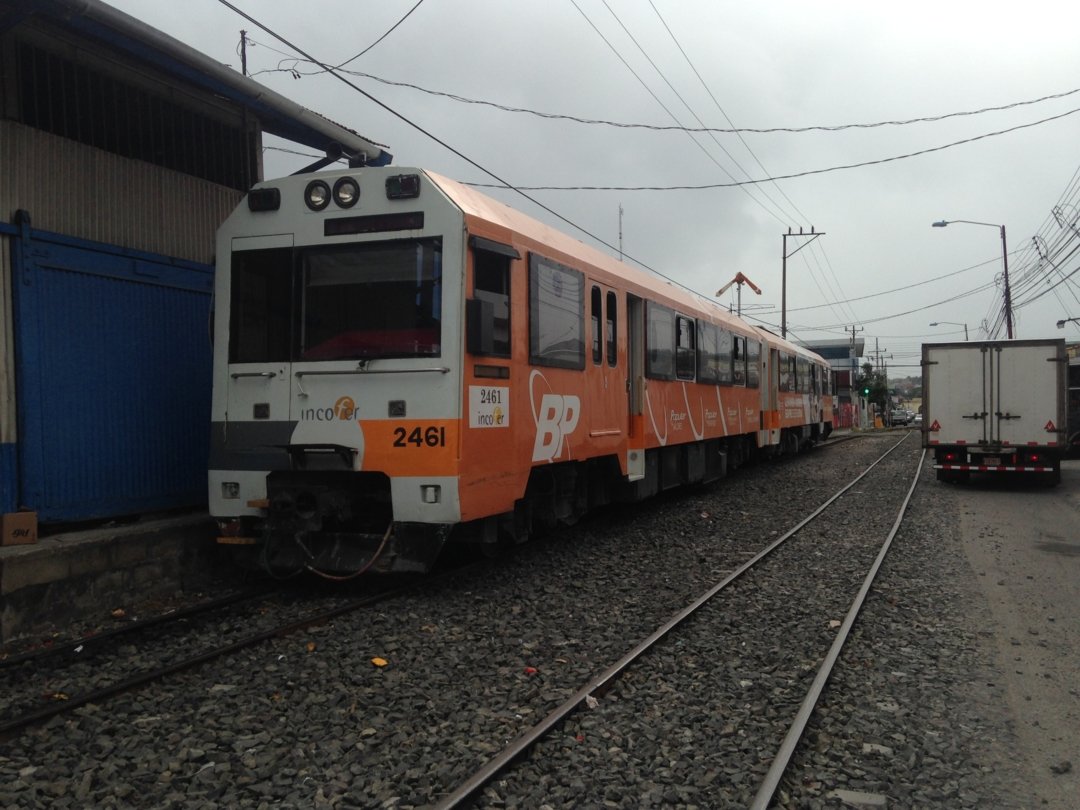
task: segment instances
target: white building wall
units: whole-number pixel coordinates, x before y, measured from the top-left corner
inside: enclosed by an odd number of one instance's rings
[[[204,263],[212,263],[216,230],[243,196],[239,191],[147,163],[126,158],[9,121],[0,121],[0,218],[10,224],[17,208],[29,211],[32,227],[81,238]]]

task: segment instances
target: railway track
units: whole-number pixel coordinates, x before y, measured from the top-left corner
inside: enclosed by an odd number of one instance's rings
[[[319,597],[316,602],[331,602],[331,607],[307,609],[301,619],[294,616],[296,604],[311,605],[311,596],[284,596],[274,588],[259,588],[230,594],[145,619],[130,621],[105,631],[0,658],[0,739],[9,739],[27,729],[91,703],[103,703],[128,692],[275,638],[285,636],[416,590],[416,586],[386,587],[387,578],[370,578],[365,587],[376,592],[358,599]],[[158,660],[133,672],[125,660],[137,648],[141,662]],[[429,576],[420,587],[436,587],[444,577],[460,571],[460,566],[444,574]],[[748,552],[738,550],[724,565],[737,565]],[[854,437],[848,435],[823,446],[835,447]],[[284,613],[288,618],[276,620],[267,613]],[[206,642],[191,642],[205,632]],[[250,625],[259,628],[254,631],[243,629]],[[191,653],[190,646],[200,647]]]
[[[164,678],[193,669],[267,641],[332,621],[337,617],[372,606],[417,589],[418,584],[392,585],[389,579],[372,579],[368,595],[352,598],[291,594],[267,588],[235,593],[50,647],[12,655],[0,660],[0,740],[10,738],[31,727],[91,703],[101,703]],[[134,672],[125,659],[138,648],[140,661],[158,660]],[[439,582],[439,574],[425,581],[426,585]]]
[[[51,722],[36,720],[0,752],[0,795],[0,804],[29,807],[70,781],[66,774],[98,770],[80,789],[89,805],[137,794],[150,804],[309,805],[325,801],[346,806],[437,806],[474,778],[473,792],[456,802],[481,806],[750,807],[861,584],[896,516],[919,451],[909,432],[905,442],[786,543],[776,541],[902,436],[879,434],[790,461],[747,469],[715,486],[669,493],[642,507],[615,509],[391,602],[341,614],[322,625],[222,654],[193,673],[159,678],[152,688],[135,688],[122,700],[106,699]],[[784,772],[773,804],[790,807],[821,800],[835,783],[820,772],[849,772],[831,748],[819,773]],[[730,578],[728,585],[605,684],[594,681],[717,583]],[[575,708],[502,769],[477,777],[506,747],[567,704]],[[820,762],[828,740],[811,719],[809,757],[801,744],[796,761]],[[827,734],[843,726],[832,711]]]
[[[515,784],[515,766],[526,754],[533,753],[527,767],[531,776],[560,769],[546,760],[553,752],[539,749],[544,743],[555,749],[554,757],[557,761],[565,752],[558,743],[550,744],[550,739],[579,713],[597,712],[619,680],[635,667],[649,667],[649,658],[663,655],[675,642],[692,648],[694,642],[680,640],[695,633],[690,625],[704,608],[724,611],[720,603],[736,583],[744,583],[746,588],[755,589],[754,576],[765,566],[786,566],[790,563],[773,554],[790,542],[802,538],[828,518],[830,507],[842,497],[858,497],[858,487],[883,485],[874,476],[890,478],[888,485],[896,485],[895,470],[881,471],[878,466],[911,436],[907,434],[858,476],[844,486],[790,530],[766,546],[625,653],[619,660],[590,680],[536,724],[522,733],[435,805],[444,810],[473,801],[483,807],[488,799],[493,805],[513,804],[530,790]],[[748,806],[756,809],[770,806],[811,715],[903,517],[924,460],[921,456],[890,528],[885,528],[878,519],[866,532],[881,542],[860,584],[855,582],[854,596],[842,621],[831,619],[828,626],[837,628],[831,645],[821,651],[817,670],[782,739],[776,737],[775,753],[749,803],[726,795],[732,806]],[[665,688],[674,693],[682,688],[678,674],[669,683],[652,681],[652,689]],[[594,779],[605,780],[597,775],[605,763],[591,761],[586,769]],[[792,681],[805,681],[806,669],[804,661],[790,675]],[[648,716],[650,702],[647,698],[632,716]],[[620,791],[608,789],[601,798],[613,799]],[[496,780],[502,780],[500,789],[483,791]],[[754,744],[762,751],[770,742],[764,738]],[[676,793],[661,797],[664,801],[683,798]],[[761,770],[759,760],[748,765],[755,771]],[[741,643],[736,632],[730,640],[735,645]],[[769,628],[754,628],[753,633],[769,632]],[[713,801],[706,799],[701,804],[712,807]],[[584,741],[584,735],[577,734],[574,739]],[[580,758],[574,768],[582,771]]]

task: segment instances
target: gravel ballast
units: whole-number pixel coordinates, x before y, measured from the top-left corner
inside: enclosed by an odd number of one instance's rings
[[[670,494],[642,506],[610,510],[439,586],[249,650],[49,724],[0,745],[0,807],[418,807],[432,805],[481,764],[769,540],[785,531],[894,442],[899,433],[863,438],[787,461],[750,467],[711,487]],[[945,511],[956,506],[925,490],[934,475],[925,470],[911,513],[880,576],[777,800],[784,807],[833,807],[858,794],[888,796],[889,806],[1026,806],[1009,792],[1009,728],[991,670],[993,662],[978,634],[979,603]],[[756,633],[761,648],[741,656],[695,648],[682,636],[617,684],[594,711],[582,712],[553,734],[517,772],[490,786],[479,804],[493,806],[745,806],[774,751],[759,749],[748,728],[783,729],[818,665],[801,646],[816,634],[786,628],[805,604],[802,587],[832,592],[818,580],[840,554],[823,543],[792,563],[810,574],[781,600],[765,600],[762,588],[742,587],[740,607],[714,611],[709,626]],[[891,520],[895,497],[868,488],[849,497],[833,519],[857,540],[875,512]],[[906,482],[921,452],[914,434],[889,462]],[[831,618],[842,619],[849,597],[839,594],[818,623],[827,648]],[[770,672],[797,672],[782,689]],[[737,704],[746,707],[740,720],[728,709]]]

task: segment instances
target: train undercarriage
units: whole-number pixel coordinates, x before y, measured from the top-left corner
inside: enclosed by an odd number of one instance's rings
[[[678,487],[713,482],[760,458],[795,455],[826,437],[810,428],[783,430],[780,445],[759,449],[751,436],[731,437],[646,450],[644,478],[632,482],[622,475],[615,455],[534,467],[523,495],[512,511],[456,525],[394,521],[388,476],[374,472],[286,470],[268,474],[264,517],[222,521],[220,543],[229,547],[237,563],[281,578],[309,572],[332,579],[350,578],[366,573],[418,573],[430,570],[447,544],[470,545],[490,555],[561,526],[571,526],[590,511],[612,504],[635,502]]]

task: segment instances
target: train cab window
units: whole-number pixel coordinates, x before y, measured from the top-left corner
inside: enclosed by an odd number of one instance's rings
[[[684,316],[676,316],[676,377],[681,380],[694,380],[696,367],[696,355],[695,324],[693,320]]]
[[[612,291],[608,291],[606,295],[606,312],[605,331],[607,347],[607,361],[609,366],[613,367],[617,366],[617,298],[616,293]]]
[[[731,365],[732,373],[732,384],[738,386],[746,386],[747,382],[747,356],[746,351],[747,343],[747,339],[742,336],[734,335],[731,356],[732,361]]]
[[[440,356],[441,351],[442,275],[440,238],[427,238],[341,245],[307,250],[302,253],[300,288],[300,334],[299,357],[306,360],[327,360]]]
[[[656,379],[675,380],[675,316],[672,310],[652,302],[647,302],[646,309],[647,332],[646,337],[646,376]]]
[[[603,347],[601,330],[602,316],[602,296],[599,287],[592,286],[590,296],[591,328],[592,362],[599,366],[602,362]]]
[[[746,386],[752,388],[759,388],[760,375],[759,371],[761,360],[761,342],[754,340],[748,340],[747,345]]]
[[[584,277],[580,272],[533,253],[529,254],[529,287],[530,291],[529,310],[530,360],[533,364],[582,370],[585,366],[584,304],[585,290]]]
[[[292,248],[275,248],[270,249],[235,252],[232,257],[231,276],[231,316],[229,350],[229,361],[233,363],[280,362],[289,360],[292,317]]]
[[[473,294],[479,311],[474,324],[470,324],[474,337],[470,342],[469,349],[472,353],[503,357],[511,357],[511,255],[504,251],[497,252],[480,248],[474,242],[473,259]],[[484,332],[485,340],[475,339],[475,332]]]

